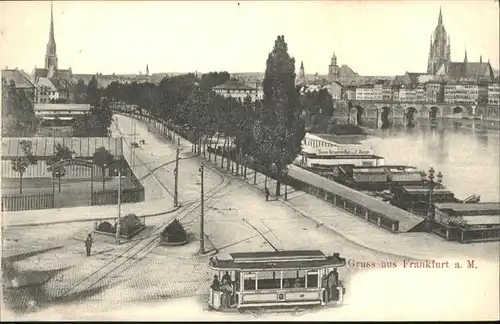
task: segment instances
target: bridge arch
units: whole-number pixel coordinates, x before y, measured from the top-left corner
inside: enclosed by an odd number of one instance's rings
[[[415,125],[415,118],[418,114],[418,110],[414,107],[411,106],[406,108],[405,112],[406,126],[409,127],[414,127]]]
[[[389,117],[391,109],[387,106],[383,106],[381,109],[381,116],[380,114],[381,122],[381,128],[384,129],[389,128],[390,126],[390,122]]]
[[[454,106],[452,110],[452,113],[455,114],[460,114],[466,112],[466,109],[464,107],[460,106]]]
[[[437,118],[440,114],[440,110],[439,107],[435,106],[431,106],[429,110],[429,118],[433,119]]]
[[[359,126],[363,126],[364,122],[363,117],[366,117],[366,113],[364,108],[363,107],[359,105],[355,105],[354,107],[356,111],[356,124]]]

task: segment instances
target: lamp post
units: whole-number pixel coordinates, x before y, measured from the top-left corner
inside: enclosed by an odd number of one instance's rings
[[[286,181],[284,184],[285,188],[284,199],[286,202],[288,198],[288,187]],[[284,168],[283,172],[285,176],[283,180],[285,180],[285,181],[289,178],[287,177],[288,171],[288,167],[285,167],[285,170]]]
[[[428,171],[428,175],[426,175],[424,171],[424,177],[426,177],[429,183],[429,201],[427,211],[427,215],[429,222],[433,217],[433,196],[435,187],[437,187],[442,183],[442,179],[443,177],[441,173],[442,172],[438,172],[436,176],[435,174],[435,170],[432,166]]]
[[[180,150],[181,152],[180,145],[180,139],[178,136],[178,142],[176,152],[176,157],[174,173],[174,207],[178,207],[179,206],[178,199],[178,178],[179,158]]]
[[[205,253],[204,244],[204,164],[202,160],[199,170],[199,171],[201,175],[201,202],[200,233],[200,254],[204,254]]]
[[[120,239],[121,223],[120,225],[121,219],[121,163],[121,159],[117,161],[116,160],[115,166],[118,170],[118,179],[119,177],[118,186],[118,198],[117,207],[118,205],[117,211],[117,215],[116,236],[116,244],[120,244]]]

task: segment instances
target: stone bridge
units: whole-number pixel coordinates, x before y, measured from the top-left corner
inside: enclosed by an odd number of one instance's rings
[[[417,102],[398,102],[376,101],[369,101],[351,100],[352,108],[350,114],[350,118],[359,122],[359,120],[376,120],[377,124],[382,123],[386,120],[392,124],[408,124],[411,120],[420,119],[430,119],[459,116],[466,116],[488,118],[498,118],[499,114],[499,106],[483,105],[479,106],[473,105],[458,104]]]

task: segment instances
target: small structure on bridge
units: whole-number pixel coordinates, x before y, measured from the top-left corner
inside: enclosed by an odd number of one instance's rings
[[[435,203],[433,231],[437,234],[444,237],[449,240],[456,240],[462,243],[484,241],[495,241],[499,240],[500,234],[500,202],[492,203],[475,203],[471,204],[463,203]]]

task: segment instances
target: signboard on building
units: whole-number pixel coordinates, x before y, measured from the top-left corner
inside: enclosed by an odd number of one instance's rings
[[[336,155],[371,155],[373,154],[371,150],[360,149],[356,148],[342,147],[337,147],[335,148],[318,148],[316,154],[324,156],[331,155],[335,156]]]

